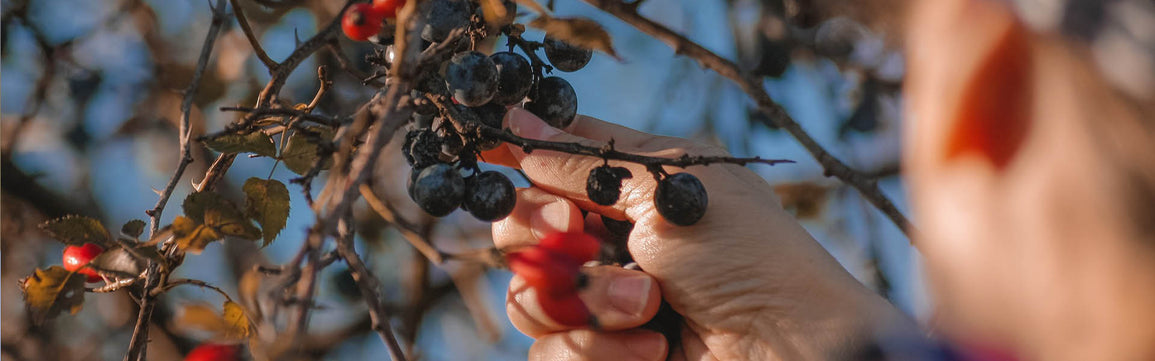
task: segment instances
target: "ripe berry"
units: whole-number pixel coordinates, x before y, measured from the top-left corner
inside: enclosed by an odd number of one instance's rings
[[[547,34],[544,40],[545,54],[555,69],[565,72],[573,72],[581,69],[592,59],[592,50],[583,48],[554,38]]]
[[[659,183],[655,190],[654,201],[659,214],[668,221],[676,225],[687,226],[696,223],[705,213],[708,203],[708,197],[705,188],[698,178],[688,173],[677,173],[664,178]]]
[[[347,9],[342,19],[342,29],[346,36],[355,41],[366,41],[379,33],[383,26],[384,16],[373,8],[370,4],[360,3],[351,6]]]
[[[596,259],[600,252],[600,241],[591,235],[581,232],[574,232],[566,233],[558,232],[547,235],[540,240],[539,247],[558,254],[562,254],[580,264]]]
[[[471,13],[467,0],[431,0],[422,4],[421,13],[426,23],[421,35],[424,40],[435,42],[440,42],[445,40],[453,29],[469,26]]]
[[[492,103],[487,104],[479,107],[470,108],[473,112],[477,114],[481,123],[493,128],[501,129],[503,120],[507,110],[505,106]],[[483,151],[492,150],[501,144],[501,141],[497,139],[481,139],[477,145],[478,149]]]
[[[600,205],[609,206],[615,204],[620,197],[621,192],[622,180],[633,177],[629,170],[623,167],[611,167],[607,165],[603,165],[592,169],[587,179],[586,191],[589,198],[595,203]]]
[[[571,124],[577,112],[577,96],[571,85],[564,79],[557,77],[547,77],[539,81],[537,91],[533,98],[524,105],[525,109],[536,115],[550,125],[561,130]]]
[[[577,293],[570,293],[558,295],[553,295],[538,293],[538,302],[543,311],[552,319],[560,325],[571,327],[580,327],[590,325],[596,325],[596,321],[590,313],[587,307],[580,298]]]
[[[468,106],[480,106],[489,102],[496,95],[498,83],[497,78],[498,71],[494,62],[487,56],[477,51],[469,51],[456,54],[450,61],[446,69],[446,82],[453,97],[458,103]]]
[[[426,129],[416,129],[407,133],[402,149],[407,162],[415,169],[421,169],[439,163],[442,145],[441,139],[433,131]]]
[[[81,246],[69,246],[64,249],[63,254],[63,267],[67,270],[76,272],[87,276],[87,282],[100,282],[102,279],[95,269],[87,266],[89,262],[105,251],[102,247],[96,244],[90,243],[86,243]]]
[[[581,281],[580,270],[582,265],[563,255],[557,254],[541,247],[530,247],[507,255],[507,262],[511,271],[525,280],[528,285],[536,289],[539,294],[559,295],[577,292]]]
[[[184,361],[240,361],[240,347],[237,345],[232,345],[205,343],[195,348],[185,357]]]
[[[446,164],[437,164],[428,167],[421,171],[413,183],[411,197],[421,208],[431,215],[438,217],[444,217],[460,206],[465,193],[465,185],[463,179],[456,169]]]
[[[489,56],[498,69],[498,87],[497,92],[491,102],[500,105],[512,105],[521,102],[530,91],[533,83],[533,75],[531,64],[523,56],[510,52],[499,52]]]
[[[399,10],[406,4],[407,0],[374,0],[372,3],[372,7],[384,17],[387,18],[395,18],[398,10]]]
[[[511,213],[516,203],[516,194],[514,184],[504,175],[495,171],[486,171],[468,179],[463,207],[476,218],[483,221],[491,222],[503,219]]]

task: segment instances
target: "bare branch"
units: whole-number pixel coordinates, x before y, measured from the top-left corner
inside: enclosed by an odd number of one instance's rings
[[[260,44],[253,31],[245,15],[243,9],[240,5],[237,0],[230,0],[234,13],[243,32],[258,58],[265,66],[271,72],[279,66],[277,62],[271,59]]]

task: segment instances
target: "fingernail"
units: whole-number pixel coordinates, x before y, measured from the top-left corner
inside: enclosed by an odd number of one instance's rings
[[[639,316],[643,312],[648,300],[652,281],[650,277],[642,275],[617,278],[611,281],[608,291],[608,295],[611,305],[619,311],[632,316]]]
[[[626,342],[627,347],[637,360],[657,360],[661,359],[662,355],[666,354],[667,342],[663,335],[655,332],[644,332],[636,335]]]
[[[557,201],[545,205],[532,216],[530,225],[534,236],[540,239],[551,233],[560,232],[567,232],[569,228],[572,216],[571,211],[571,207],[563,201]]]
[[[550,126],[533,114],[523,109],[514,107],[507,114],[509,127],[513,133],[522,137],[533,139],[544,140],[563,132],[551,126]]]

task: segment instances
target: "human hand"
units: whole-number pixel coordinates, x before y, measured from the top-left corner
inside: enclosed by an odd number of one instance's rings
[[[699,177],[710,195],[706,215],[693,226],[675,226],[662,219],[651,200],[656,183],[642,165],[627,163],[612,165],[628,167],[635,176],[623,182],[622,197],[614,206],[601,206],[589,200],[585,193],[586,174],[604,161],[598,158],[539,150],[528,154],[516,147],[510,147],[500,162],[522,169],[535,185],[518,191],[517,206],[509,217],[493,225],[496,247],[505,248],[536,244],[541,237],[554,232],[575,232],[600,225],[600,215],[636,223],[628,239],[628,250],[644,272],[606,266],[586,268],[590,281],[580,296],[599,321],[599,330],[571,329],[554,322],[539,308],[535,292],[516,276],[511,283],[507,311],[516,328],[537,339],[530,351],[530,359],[617,359],[662,360],[671,351],[675,359],[711,360],[827,359],[833,350],[845,350],[877,326],[901,317],[894,308],[855,280],[783,209],[768,183],[745,167],[729,164],[666,170],[672,173],[684,171]],[[549,126],[528,112],[514,107],[505,118],[512,133],[528,138],[600,146],[613,139],[616,149],[649,156],[674,158],[684,154],[714,156],[728,155],[724,150],[677,138],[650,135],[580,115],[565,133]],[[685,318],[681,347],[670,349],[662,334],[638,328],[654,316],[663,298]],[[581,210],[593,212],[583,219]]]

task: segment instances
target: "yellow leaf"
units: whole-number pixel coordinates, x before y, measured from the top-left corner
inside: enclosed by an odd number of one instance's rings
[[[212,228],[196,222],[183,216],[179,216],[174,219],[172,226],[173,233],[176,240],[177,247],[185,252],[195,254],[200,254],[207,244],[222,238]]]
[[[205,211],[205,225],[212,228],[218,234],[232,236],[250,240],[255,240],[261,238],[261,231],[254,226],[247,218],[237,217],[235,218],[227,216],[239,216],[239,214],[233,214],[227,215],[223,212],[217,209],[210,209]]]
[[[251,333],[251,327],[248,319],[242,306],[234,302],[226,301],[223,307],[224,308],[223,319],[226,327],[225,331],[221,336],[228,339],[235,340],[241,340],[249,337]]]
[[[187,305],[182,307],[175,321],[179,326],[196,329],[212,333],[216,339],[243,340],[251,336],[251,328],[250,323],[241,306],[231,301],[225,301],[223,316],[211,307],[203,304]]]
[[[82,308],[85,292],[84,288],[86,276],[71,272],[59,266],[53,266],[46,269],[38,269],[30,276],[22,280],[20,285],[24,295],[25,301],[33,313],[35,319],[38,323],[56,316],[66,310],[74,314]]]
[[[544,30],[549,37],[583,48],[601,51],[615,58],[620,60],[613,46],[612,37],[601,25],[591,19],[578,17],[570,18],[562,18],[546,16],[541,16],[528,23],[532,27]]]
[[[512,4],[508,7],[505,4],[505,0],[481,0],[481,6],[485,20],[491,27],[498,28],[511,24],[514,20],[516,16],[516,6]]]

